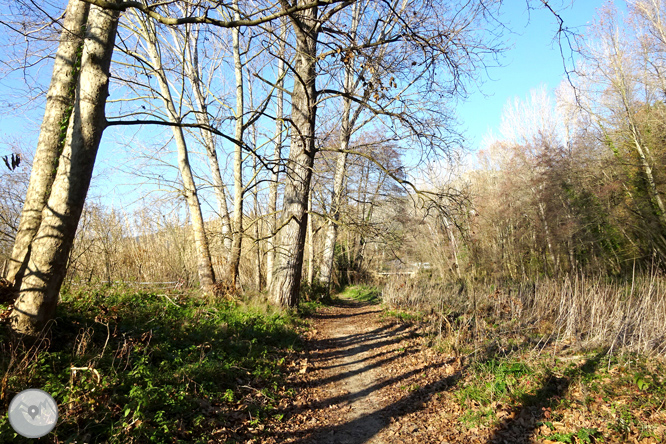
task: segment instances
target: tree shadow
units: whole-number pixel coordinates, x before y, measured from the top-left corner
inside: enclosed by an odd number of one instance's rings
[[[418,388],[395,402],[367,413],[362,413],[342,423],[320,427],[315,424],[293,432],[280,432],[273,436],[279,441],[291,438],[295,444],[308,444],[315,443],[332,444],[336,443],[359,444],[371,441],[383,429],[396,419],[419,411],[437,394],[451,389],[466,373],[469,368],[469,363],[460,367],[455,373]],[[541,387],[535,392],[521,397],[520,406],[513,414],[498,423],[488,439],[487,443],[514,443],[529,442],[540,422],[547,420],[551,408],[556,406],[580,376],[595,373],[606,351],[602,351],[589,359],[581,366],[566,372],[562,377],[551,372]],[[357,391],[345,393],[308,403],[297,408],[282,411],[288,416],[293,417],[312,411],[331,408],[339,404],[343,406],[364,400],[374,393],[441,365],[436,363],[406,371],[387,379],[377,379],[374,384]],[[308,387],[320,386],[384,367],[399,356],[391,356],[376,360],[391,352],[377,351],[379,353],[327,368],[351,366],[350,372],[343,371],[322,379],[309,382]],[[347,350],[351,356],[368,350],[372,343],[372,333],[390,334],[391,330],[381,328],[365,334],[355,335],[351,338],[343,337],[340,342],[354,342],[356,346]],[[490,346],[481,352],[475,362],[483,363],[498,358],[498,349]],[[353,365],[367,361],[367,365],[356,369]],[[405,339],[404,335],[390,342],[399,342]],[[334,348],[336,341],[330,341],[329,346]],[[380,340],[378,344],[389,342]]]
[[[606,354],[605,349],[587,360],[580,368],[573,372],[566,372],[564,376],[559,377],[550,372],[544,384],[533,394],[527,394],[522,397],[520,410],[515,412],[510,418],[504,419],[498,424],[488,442],[492,443],[517,442],[528,442],[541,421],[547,420],[550,408],[555,407],[566,394],[578,375],[588,375],[594,373],[597,369],[601,360]]]
[[[331,383],[336,388],[336,383],[363,374],[371,374],[375,378],[368,381],[369,385],[363,384],[350,392],[343,389],[324,399],[318,399],[296,407],[286,407],[279,411],[288,418],[302,417],[314,411],[322,412],[329,408],[345,409],[353,405],[360,406],[359,415],[343,423],[324,427],[313,425],[296,431],[271,433],[271,437],[279,442],[290,439],[299,444],[312,443],[346,443],[353,444],[366,442],[376,435],[394,419],[419,410],[435,395],[454,386],[464,373],[464,367],[452,375],[439,378],[430,383],[412,390],[401,399],[384,407],[365,413],[362,406],[365,401],[372,403],[374,394],[389,386],[398,385],[420,375],[425,374],[442,366],[445,362],[434,362],[417,367],[391,367],[400,369],[399,373],[387,378],[388,372],[380,373],[377,369],[388,369],[390,363],[417,352],[421,349],[413,344],[405,343],[405,348],[385,350],[386,346],[396,345],[409,339],[414,332],[410,326],[403,324],[380,326],[368,332],[351,334],[307,343],[306,348],[313,350],[309,354],[316,362],[320,360],[340,360],[345,362],[334,361],[334,365],[322,366],[314,365],[319,369],[337,369],[332,373],[323,375],[317,379],[302,382],[301,388],[321,387]]]
[[[384,328],[375,330],[375,333],[359,334],[334,338],[329,338],[316,341],[311,347],[314,351],[309,352],[310,357],[317,359],[332,359],[337,357],[354,355],[368,350],[369,347],[378,348],[398,343],[406,339],[405,329],[400,327],[392,330],[389,330]]]
[[[386,351],[374,354],[375,355],[348,362],[338,364],[330,365],[318,365],[317,368],[323,370],[328,370],[336,368],[344,367],[375,359],[381,356],[389,355],[395,353],[394,349],[389,351]],[[419,349],[411,345],[410,347],[406,347],[402,353],[403,355],[408,354],[414,354]]]
[[[374,308],[373,312],[378,312],[382,310],[375,304],[369,301],[359,301],[348,299],[335,299],[326,305],[333,308],[354,308],[358,309],[365,308]],[[361,311],[354,313],[336,313],[338,314],[324,312],[317,312],[309,316],[315,319],[334,319],[347,318],[365,315],[370,311]]]
[[[335,443],[354,444],[360,444],[366,442],[376,435],[394,419],[410,414],[419,410],[435,395],[449,389],[454,386],[464,373],[466,367],[462,367],[458,372],[419,388],[399,400],[373,412],[356,418],[344,423],[325,427],[312,427],[293,433],[278,434],[278,440],[296,437],[295,444],[312,444],[316,443],[331,444]],[[434,364],[407,372],[390,379],[380,382],[360,391],[330,398],[307,405],[291,414],[295,414],[312,409],[321,409],[341,403],[349,403],[366,396],[385,387],[409,378],[430,368],[433,368],[440,364]]]
[[[312,384],[309,386],[319,386],[334,382],[340,381],[372,370],[378,368],[380,368],[399,358],[396,356],[392,356],[387,358],[375,361],[369,364],[354,370],[344,371],[339,372],[334,375],[316,381],[316,384]],[[383,355],[384,353],[373,355],[364,359],[354,361],[345,363],[345,366],[353,366],[354,364],[368,360],[375,359],[379,356]],[[400,357],[413,354],[419,350],[413,347],[408,351],[406,350],[402,352]]]

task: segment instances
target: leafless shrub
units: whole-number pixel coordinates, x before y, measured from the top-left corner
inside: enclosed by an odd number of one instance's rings
[[[495,330],[485,328],[490,324],[500,325],[503,330],[537,336],[546,340],[556,339],[572,341],[582,347],[606,347],[612,352],[619,350],[638,352],[650,355],[666,355],[666,276],[658,273],[637,276],[625,282],[575,275],[566,276],[559,279],[548,279],[511,286],[504,286],[492,291],[480,288],[473,288],[468,284],[444,284],[412,279],[391,279],[384,284],[383,301],[390,306],[439,314],[431,319],[439,325],[439,330],[445,336],[456,332],[451,320],[464,321],[474,318],[476,338],[498,334]]]
[[[49,325],[42,333],[29,343],[16,340],[8,341],[0,344],[0,353],[2,357],[4,373],[0,382],[0,405],[4,405],[15,393],[8,393],[8,386],[10,379],[14,379],[20,385],[25,385],[26,381],[32,381],[39,366],[34,365],[38,357],[42,351],[48,349],[51,343],[51,331]]]

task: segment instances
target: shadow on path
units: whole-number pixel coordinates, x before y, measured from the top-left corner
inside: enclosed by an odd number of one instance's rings
[[[403,384],[412,378],[425,374],[452,361],[427,363],[409,358],[421,349],[409,341],[415,332],[407,325],[386,325],[378,327],[370,324],[376,312],[362,309],[361,313],[353,310],[356,317],[348,323],[344,313],[326,316],[326,325],[320,324],[329,337],[308,343],[309,354],[315,368],[323,372],[305,383],[309,389],[320,388],[327,393],[324,399],[317,399],[284,412],[287,416],[309,422],[295,432],[278,432],[274,437],[281,442],[289,439],[298,444],[314,443],[323,444],[357,444],[369,442],[384,443],[377,435],[391,420],[419,410],[435,395],[452,387],[464,373],[464,368],[452,375],[440,377],[406,394]],[[380,399],[378,395],[381,390],[394,385],[392,393],[405,393],[404,397],[386,405],[386,400],[395,398]],[[407,358],[404,366],[397,365],[394,361]],[[337,418],[321,418],[322,412],[325,416],[338,415]],[[335,424],[338,418],[344,418],[343,422]],[[349,310],[346,304],[343,310]],[[355,329],[363,330],[357,333]]]
[[[403,416],[421,409],[425,403],[438,393],[445,391],[454,386],[464,373],[465,368],[461,368],[458,372],[416,390],[399,400],[380,409],[347,422],[333,426],[319,427],[314,427],[300,431],[297,436],[297,440],[292,442],[299,444],[312,444],[316,443],[333,444],[359,444],[367,442],[376,435],[395,418]],[[382,388],[408,378],[418,372],[424,371],[425,368],[412,371],[375,385],[363,391],[342,396],[334,397],[308,405],[305,410],[321,408],[366,397],[369,393],[377,391]],[[295,436],[291,434],[283,438]]]

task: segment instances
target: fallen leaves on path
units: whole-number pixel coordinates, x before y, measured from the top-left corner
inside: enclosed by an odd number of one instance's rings
[[[288,365],[290,373],[287,379],[291,395],[280,400],[277,408],[279,420],[266,421],[267,427],[248,436],[247,432],[237,435],[242,442],[311,444],[458,443],[557,443],[558,436],[566,442],[599,442],[595,436],[573,435],[571,431],[588,430],[608,430],[603,411],[607,404],[598,399],[599,413],[591,414],[590,408],[577,405],[575,399],[586,396],[578,386],[570,387],[556,377],[548,383],[565,391],[574,403],[570,408],[557,410],[557,419],[553,408],[537,405],[518,407],[495,401],[488,409],[491,420],[475,425],[462,421],[463,416],[472,413],[484,414],[483,406],[471,401],[463,408],[454,391],[469,384],[473,374],[464,360],[434,350],[416,326],[380,317],[381,310],[378,306],[342,300],[338,305],[321,309],[313,316],[311,329],[305,334],[306,349]],[[654,437],[642,437],[630,431],[625,440],[604,432],[604,442],[634,442],[644,444],[663,442]]]

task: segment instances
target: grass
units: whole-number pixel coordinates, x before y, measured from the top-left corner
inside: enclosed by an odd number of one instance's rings
[[[528,376],[533,373],[528,365],[522,362],[492,359],[488,361],[478,363],[471,368],[477,379],[457,392],[461,404],[472,400],[484,407],[496,402],[506,403],[519,398],[529,390],[530,380]]]
[[[336,296],[341,299],[350,299],[362,302],[366,302],[372,304],[379,304],[383,302],[382,297],[382,291],[377,287],[366,285],[353,285],[345,288]],[[391,318],[403,323],[409,324],[423,320],[423,315],[409,310],[391,309],[385,308],[380,316],[384,319]]]
[[[300,321],[294,313],[275,311],[262,304],[244,304],[210,301],[187,295],[171,296],[148,293],[124,293],[107,289],[66,294],[58,308],[57,318],[45,339],[25,355],[9,349],[5,337],[0,364],[3,376],[0,401],[5,409],[13,395],[26,388],[39,387],[52,394],[60,406],[59,425],[50,436],[52,440],[66,442],[206,442],[212,438],[228,442],[244,440],[232,430],[239,424],[257,427],[277,414],[276,404],[289,394],[284,387],[282,375],[290,362],[289,356],[299,345],[297,330]],[[14,434],[5,415],[0,420],[0,442],[30,442]]]
[[[666,397],[666,366],[663,361],[638,356],[608,357],[606,350],[588,351],[571,359],[560,359],[547,354],[534,354],[528,349],[522,349],[500,358],[495,355],[480,358],[469,365],[465,375],[453,389],[453,396],[465,412],[461,419],[466,428],[489,427],[499,430],[510,428],[516,415],[523,411],[530,411],[529,417],[541,419],[534,431],[538,438],[567,443],[622,442],[652,438],[656,442],[666,442],[664,423],[666,416],[664,401]]]
[[[666,362],[664,355],[663,293],[661,289],[666,283],[659,275],[636,279],[629,287],[617,282],[608,284],[594,279],[566,278],[559,282],[547,281],[531,286],[500,288],[404,280],[388,281],[383,292],[388,307],[384,315],[406,320],[418,320],[419,327],[429,338],[427,342],[437,350],[457,357],[464,364],[460,378],[450,392],[451,400],[459,405],[461,430],[485,429],[501,442],[528,432],[532,439],[571,443],[622,442],[666,442]]]
[[[420,321],[424,316],[420,313],[416,313],[408,311],[402,310],[386,309],[382,314],[382,318],[392,318],[406,324],[411,324]]]
[[[338,298],[346,298],[368,303],[373,304],[379,304],[381,301],[381,290],[373,286],[363,285],[355,285],[344,288],[342,292],[338,294]]]
[[[563,433],[556,433],[549,435],[545,436],[544,439],[557,442],[568,443],[572,443],[590,444],[596,442],[599,437],[600,439],[600,433],[597,429],[589,428],[580,428],[577,432]]]

